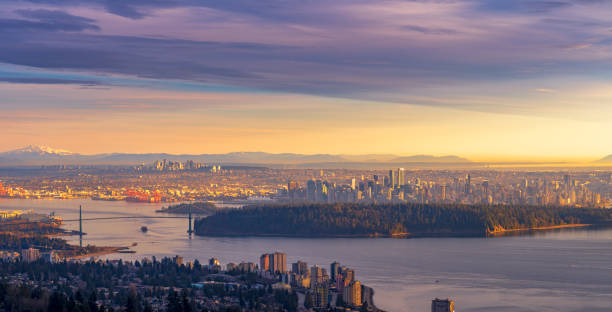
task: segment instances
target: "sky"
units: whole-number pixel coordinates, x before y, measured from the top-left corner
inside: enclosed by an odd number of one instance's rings
[[[244,151],[344,154],[368,154],[373,153],[458,155],[477,160],[593,160],[612,153],[612,0],[389,0],[206,0],[20,0],[0,2],[0,152],[38,143],[85,154],[119,152],[218,153]]]

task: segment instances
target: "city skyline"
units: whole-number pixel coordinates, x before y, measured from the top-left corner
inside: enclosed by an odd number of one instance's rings
[[[245,151],[285,152],[309,154],[367,154],[371,153],[457,155],[478,161],[596,160],[612,153],[612,147],[601,138],[612,131],[611,91],[609,66],[612,62],[610,10],[612,3],[605,1],[518,1],[506,3],[485,0],[423,1],[289,1],[266,3],[244,0],[232,3],[221,1],[47,1],[7,2],[0,4],[0,119],[3,130],[0,150],[13,150],[32,143],[55,146],[85,154],[109,152],[194,154]]]

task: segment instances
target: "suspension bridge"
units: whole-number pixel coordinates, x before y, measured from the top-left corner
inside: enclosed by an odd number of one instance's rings
[[[188,217],[182,216],[118,216],[104,217],[100,217],[82,218],[82,205],[79,205],[79,218],[75,219],[61,220],[64,222],[79,222],[79,239],[80,247],[82,247],[83,227],[83,221],[98,221],[107,220],[130,219],[188,219],[188,228],[187,232],[191,238],[193,232],[192,223],[192,212],[190,206],[188,212]]]
[[[84,233],[83,228],[83,221],[102,221],[109,220],[132,219],[188,219],[188,228],[187,232],[190,238],[193,232],[193,222],[191,206],[188,211],[188,216],[113,216],[97,217],[83,218],[82,211],[83,213],[82,205],[79,205],[79,219],[62,219],[61,222],[79,222],[79,237],[80,247],[82,247],[82,238]],[[31,224],[38,223],[35,221],[29,221],[25,222],[21,222],[13,224],[4,224],[1,226],[17,226],[25,224]]]
[[[115,217],[96,217],[90,218],[74,219],[62,220],[62,222],[73,222],[88,221],[105,220],[126,219],[187,219],[190,217],[176,216],[117,216]]]

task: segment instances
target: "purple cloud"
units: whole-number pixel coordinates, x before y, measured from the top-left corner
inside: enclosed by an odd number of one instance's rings
[[[126,0],[83,1],[69,0],[28,0],[10,6],[0,5],[0,62],[52,70],[75,71],[106,75],[115,74],[163,80],[175,80],[240,87],[278,92],[291,92],[338,97],[359,98],[364,94],[407,93],[461,84],[497,81],[515,81],[577,75],[605,75],[612,60],[610,25],[603,12],[612,8],[611,4],[599,1],[508,1],[486,0],[425,1],[323,0],[301,1],[266,1],[244,0],[233,1],[157,0],[146,1]]]
[[[25,19],[4,18],[0,18],[0,32],[13,31],[38,31],[42,32],[53,31],[75,31],[75,32],[87,30],[101,30],[98,26],[94,24],[95,20],[78,16],[72,15],[62,11],[41,9],[31,10],[21,9],[14,12]]]
[[[432,28],[415,25],[405,25],[401,27],[401,28],[405,30],[418,32],[421,33],[431,35],[453,35],[458,33],[456,30],[444,28]]]

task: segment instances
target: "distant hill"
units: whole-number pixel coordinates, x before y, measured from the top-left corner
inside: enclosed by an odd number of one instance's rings
[[[389,162],[398,163],[408,163],[412,162],[429,163],[429,162],[436,163],[462,163],[471,162],[470,160],[460,157],[452,155],[443,156],[421,155],[413,155],[415,156],[410,156],[394,158]]]
[[[612,154],[610,155],[609,155],[595,162],[600,163],[612,163]]]
[[[355,162],[387,162],[393,159],[398,157],[397,155],[389,154],[366,154],[362,155],[339,155],[343,158],[348,161]]]
[[[135,165],[143,163],[149,164],[157,160],[185,161],[190,160],[203,163],[234,165],[248,164],[269,165],[285,165],[295,167],[312,166],[316,167],[326,164],[333,164],[333,167],[349,164],[363,166],[370,164],[427,163],[436,164],[469,163],[469,160],[456,156],[441,156],[419,155],[402,157],[391,154],[341,155],[321,154],[314,154],[310,155],[290,153],[281,153],[277,154],[261,152],[236,152],[221,154],[201,154],[197,155],[187,154],[149,153],[140,154],[128,153],[113,153],[86,155],[75,153],[60,149],[56,149],[46,146],[28,146],[21,149],[0,153],[0,166],[27,166],[50,165]]]
[[[156,211],[160,213],[179,214],[189,214],[190,208],[192,214],[201,215],[210,215],[216,213],[218,209],[216,207],[213,203],[207,202],[195,202],[197,203],[185,204],[171,205],[167,207],[164,207]]]

